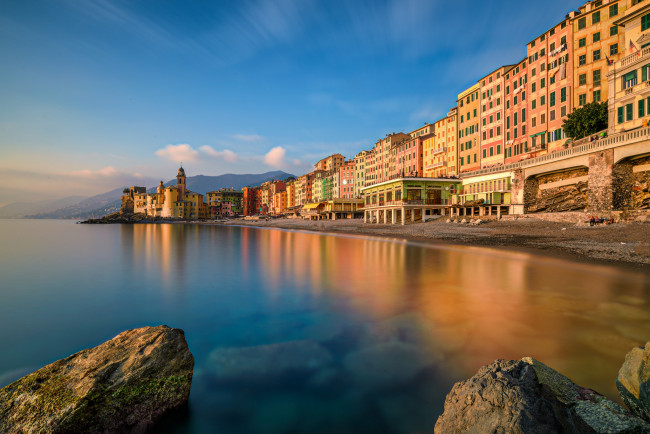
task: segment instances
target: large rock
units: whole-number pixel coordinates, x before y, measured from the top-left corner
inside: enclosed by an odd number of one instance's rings
[[[617,377],[616,384],[620,394],[626,404],[632,412],[650,422],[650,342],[647,342],[645,347],[637,347],[630,351],[626,356],[624,363],[620,369]]]
[[[0,433],[39,432],[68,433],[95,432],[120,432],[141,431],[169,410],[182,406],[187,402],[189,396],[194,363],[182,330],[163,326],[147,327],[123,332],[111,340],[91,349],[87,349],[48,365],[22,378],[0,390]]]
[[[618,405],[592,390],[580,387],[564,376],[538,361],[530,358],[525,358],[520,361],[510,361],[498,360],[480,369],[474,377],[456,384],[446,398],[443,415],[439,418],[435,426],[435,433],[461,432],[540,433],[576,432],[581,433],[650,433],[650,426]]]

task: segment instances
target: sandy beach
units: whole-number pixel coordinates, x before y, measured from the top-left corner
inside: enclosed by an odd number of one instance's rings
[[[280,218],[265,220],[249,220],[239,219],[230,221],[226,224],[332,233],[340,233],[375,236],[424,242],[487,247],[521,251],[594,264],[623,266],[631,269],[650,273],[650,223],[617,223],[610,225],[597,225],[592,227],[583,223],[551,222],[533,218],[514,220],[491,220],[476,226],[467,224],[448,222],[444,219],[404,225],[388,225],[364,224],[361,219],[329,221],[331,220],[309,221],[295,219]]]

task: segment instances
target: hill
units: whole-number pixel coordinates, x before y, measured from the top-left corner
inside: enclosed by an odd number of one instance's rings
[[[120,197],[124,188],[122,187],[99,195],[93,196],[63,207],[54,207],[32,214],[23,217],[30,218],[43,219],[47,218],[60,219],[83,219],[98,218],[119,211],[120,207]],[[209,191],[227,188],[240,189],[247,186],[258,186],[262,183],[276,179],[284,179],[295,176],[282,171],[273,171],[260,174],[227,174],[215,176],[198,175],[187,177],[186,182],[189,190],[205,195]],[[163,184],[167,186],[176,184],[176,178]],[[155,192],[156,187],[152,187],[147,189],[149,193]]]

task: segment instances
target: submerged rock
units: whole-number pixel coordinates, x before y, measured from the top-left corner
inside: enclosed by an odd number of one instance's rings
[[[296,372],[307,373],[314,372],[323,368],[331,362],[332,357],[329,351],[314,341],[308,340],[301,340],[259,346],[230,348],[220,348],[212,351],[209,357],[209,363],[215,378],[224,381],[236,381],[247,380],[256,381],[263,380],[268,381],[287,374]]]
[[[650,422],[650,342],[647,342],[645,347],[638,347],[633,349],[626,355],[624,363],[620,369],[616,381],[616,385],[623,400],[628,407],[632,412]]]
[[[184,405],[188,400],[192,378],[194,361],[184,337],[184,331],[162,325],[125,331],[114,338],[94,348],[84,350],[48,365],[22,378],[0,390],[0,433],[34,432],[76,433],[87,432],[118,432],[141,431],[151,424],[167,411]]]
[[[550,432],[605,433],[650,433],[650,426],[615,403],[594,391],[579,386],[563,375],[534,359],[525,358],[520,361],[498,360],[480,369],[474,377],[456,384],[445,400],[444,412],[435,425],[435,433],[460,432],[508,432],[515,433]]]

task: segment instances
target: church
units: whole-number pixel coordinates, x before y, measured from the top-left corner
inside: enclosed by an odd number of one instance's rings
[[[186,186],[186,177],[184,169],[181,164],[176,177],[177,181],[175,185],[164,187],[162,179],[156,189],[156,193],[150,194],[146,193],[146,189],[142,187],[132,187],[124,192],[126,196],[131,196],[134,204],[134,213],[142,213],[151,217],[168,217],[187,219],[205,219],[208,213],[208,209],[202,194],[190,191]],[[123,203],[125,198],[123,195]]]

